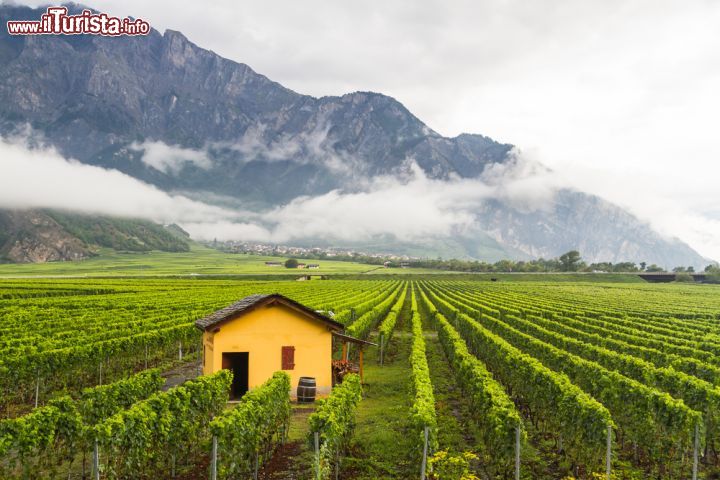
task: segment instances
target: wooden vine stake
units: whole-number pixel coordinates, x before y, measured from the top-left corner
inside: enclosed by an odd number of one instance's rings
[[[379,343],[380,345],[380,354],[379,358],[380,362],[379,362],[381,366],[384,365],[384,350],[385,346],[384,337],[384,333],[380,333]]]
[[[696,423],[695,427],[694,444],[693,461],[692,480],[697,480],[698,474],[698,467],[699,445],[699,424]]]
[[[210,476],[211,480],[217,480],[217,455],[218,443],[217,436],[214,435],[212,441],[211,469]]]
[[[99,452],[99,448],[97,438],[94,443],[93,459],[93,463],[94,479],[99,480],[100,478],[100,469]]]
[[[320,459],[319,436],[319,432],[314,432],[314,444],[315,452],[316,474],[316,479],[321,480]]]
[[[611,480],[611,471],[612,449],[612,428],[609,424],[607,428],[606,452],[606,480]]]
[[[37,371],[37,377],[35,393],[35,408],[38,408],[39,398],[40,380],[40,376],[39,369]]]
[[[254,480],[257,480],[258,478],[259,464],[259,453],[257,450],[255,453],[254,472],[254,477],[253,475]]]
[[[521,442],[521,430],[520,425],[516,426],[515,445],[515,480],[520,480],[520,464]]]
[[[425,480],[426,478],[427,459],[428,453],[428,449],[429,427],[425,425],[424,430],[424,439],[423,454],[421,466],[421,480]]]
[[[340,450],[338,445],[336,448],[336,455],[335,474],[335,480],[339,480],[340,460]]]

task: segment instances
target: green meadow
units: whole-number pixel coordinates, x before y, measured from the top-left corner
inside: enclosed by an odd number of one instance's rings
[[[183,253],[154,251],[145,253],[126,253],[103,249],[98,256],[86,260],[44,263],[40,264],[0,264],[0,276],[6,277],[23,276],[109,276],[116,277],[139,276],[240,275],[292,275],[361,274],[377,268],[377,266],[349,262],[297,259],[304,263],[316,263],[320,265],[320,269],[288,269],[283,266],[271,267],[265,265],[266,261],[283,262],[289,257],[280,257],[225,253],[193,244],[189,252]]]

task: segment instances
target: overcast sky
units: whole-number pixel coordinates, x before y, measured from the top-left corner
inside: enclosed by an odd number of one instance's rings
[[[626,207],[664,233],[678,236],[706,255],[720,260],[720,143],[717,136],[720,123],[720,1],[617,0],[583,1],[458,0],[336,2],[312,0],[239,1],[95,0],[88,5],[115,15],[142,17],[161,32],[168,28],[183,32],[192,42],[243,63],[294,90],[316,96],[335,95],[358,90],[378,91],[397,98],[433,129],[449,137],[463,132],[480,133],[517,146],[528,155],[562,173],[571,183]]]

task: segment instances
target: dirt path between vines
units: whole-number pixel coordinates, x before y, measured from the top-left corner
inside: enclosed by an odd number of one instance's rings
[[[261,480],[307,480],[313,478],[312,465],[312,452],[307,440],[309,429],[308,417],[315,409],[311,406],[293,404],[288,439],[284,445],[280,445],[271,458],[261,469],[257,477]]]

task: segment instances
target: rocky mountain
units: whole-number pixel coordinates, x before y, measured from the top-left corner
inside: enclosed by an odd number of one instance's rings
[[[0,262],[27,263],[33,263],[66,260],[79,260],[91,257],[93,252],[88,245],[68,232],[50,216],[38,211],[0,211]]]
[[[598,197],[570,190],[560,190],[556,196],[549,211],[542,210],[526,211],[511,208],[499,202],[489,200],[477,213],[489,236],[499,244],[535,258],[551,258],[573,249],[580,251],[588,262],[612,261],[618,262],[624,259],[638,263],[644,261],[664,266],[693,265],[699,268],[710,263],[686,244],[677,239],[664,238],[648,226],[626,211]]]
[[[392,97],[366,91],[320,98],[299,94],[253,71],[249,66],[223,58],[190,42],[181,33],[169,30],[162,34],[154,30],[146,37],[108,38],[97,36],[11,36],[0,30],[0,134],[8,135],[30,125],[33,132],[64,155],[88,164],[115,169],[167,191],[242,209],[269,209],[301,197],[322,195],[333,190],[358,191],[380,175],[404,179],[411,158],[430,179],[479,178],[490,165],[507,163],[513,147],[480,135],[464,134],[450,139],[437,134]],[[424,241],[391,238],[385,247],[434,253],[452,251],[453,255],[478,258],[555,256],[571,248],[580,248],[587,260],[629,260],[661,263],[705,265],[703,258],[681,242],[664,239],[634,217],[595,197],[566,189],[551,208],[525,213],[501,201],[489,200],[476,211],[479,229],[468,236]],[[6,5],[0,7],[0,19],[37,19],[42,11]]]
[[[439,178],[455,173],[464,176],[478,175],[487,163],[501,161],[511,147],[478,135],[465,135],[449,140],[432,131],[396,100],[377,93],[359,92],[337,97],[314,98],[294,92],[253,71],[249,66],[224,59],[189,42],[181,33],[169,30],[163,35],[154,30],[148,37],[110,38],[95,36],[39,36],[13,37],[0,31],[0,115],[6,129],[19,123],[29,123],[64,155],[95,165],[114,168],[165,189],[210,192],[271,205],[288,201],[300,195],[313,195],[346,185],[350,181],[398,171],[408,157],[415,157],[422,168]],[[158,168],[143,162],[143,146],[158,141],[184,149],[201,149],[213,158],[212,166],[187,161],[180,176],[175,168]],[[2,18],[37,19],[41,11],[9,6],[2,7]],[[298,179],[290,183],[277,179]]]
[[[48,210],[0,210],[0,262],[31,263],[87,259],[95,255],[100,247],[109,248],[121,251],[143,251],[158,250],[174,252],[182,252],[190,250],[188,243],[174,226],[164,228],[149,221],[123,219],[75,214]]]

